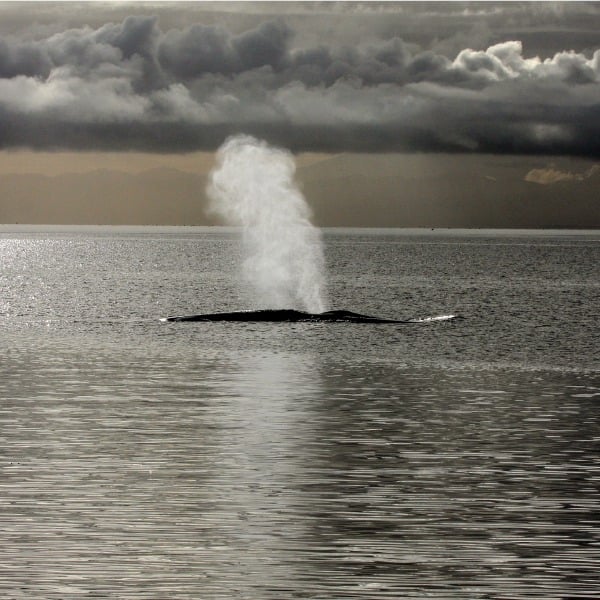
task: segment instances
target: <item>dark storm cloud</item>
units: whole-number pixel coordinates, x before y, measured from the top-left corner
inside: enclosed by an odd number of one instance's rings
[[[527,55],[519,41],[507,41],[476,49],[464,47],[451,56],[434,48],[444,46],[440,39],[428,49],[394,35],[348,45],[325,39],[313,44],[300,44],[296,32],[284,18],[269,19],[235,32],[221,24],[196,23],[163,31],[156,16],[130,16],[117,23],[71,28],[45,35],[0,38],[0,147],[112,149],[142,149],[158,151],[181,151],[216,148],[228,134],[247,132],[297,150],[358,151],[409,150],[600,155],[600,50],[593,48],[588,52],[561,51],[550,56]]]
[[[0,78],[10,78],[18,75],[33,76],[47,76],[52,66],[46,55],[35,44],[27,43],[14,43],[0,38]]]
[[[207,73],[216,73],[228,75],[265,66],[278,67],[285,57],[287,48],[287,42],[291,32],[283,21],[263,23],[257,28],[235,36],[221,27],[196,24],[184,30],[170,30],[164,36],[158,48],[158,57],[163,67],[173,75],[185,79],[199,77]]]

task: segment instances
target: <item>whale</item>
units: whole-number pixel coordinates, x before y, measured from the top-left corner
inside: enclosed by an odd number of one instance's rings
[[[361,314],[345,310],[333,310],[320,313],[312,313],[291,309],[264,309],[262,310],[255,310],[176,316],[169,316],[160,320],[167,322],[268,322],[283,323],[304,322],[311,323],[334,322],[364,323],[381,324],[407,324],[456,319],[458,315],[445,315],[437,317],[429,317],[422,319],[410,319],[406,320],[385,318]]]

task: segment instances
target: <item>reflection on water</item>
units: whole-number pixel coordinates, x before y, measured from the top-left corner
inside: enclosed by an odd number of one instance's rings
[[[1,365],[2,543],[0,550],[0,590],[9,598],[411,598],[593,598],[598,589],[600,515],[597,402],[600,397],[600,380],[561,373],[407,369],[358,362],[349,364],[307,353],[243,352],[216,353],[194,348],[178,361],[133,349],[79,354],[67,349],[53,355],[22,349]],[[30,373],[28,390],[19,389],[22,369]]]

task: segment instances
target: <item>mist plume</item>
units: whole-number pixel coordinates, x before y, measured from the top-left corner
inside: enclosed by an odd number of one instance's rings
[[[229,137],[217,152],[217,165],[211,174],[207,191],[211,201],[211,211],[221,216],[228,224],[242,227],[245,258],[243,265],[243,277],[249,283],[254,295],[253,300],[258,308],[291,308],[316,313],[325,311],[324,258],[320,231],[310,223],[310,209],[294,180],[295,162],[290,152],[269,146],[266,142],[244,135]]]

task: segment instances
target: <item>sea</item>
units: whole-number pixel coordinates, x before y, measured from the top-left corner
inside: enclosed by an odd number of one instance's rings
[[[63,227],[5,225],[0,227],[0,597],[6,599],[66,599],[321,600],[433,598],[445,600],[598,599],[600,593],[600,231],[324,229],[328,308],[399,319],[424,319],[412,324],[163,322],[165,316],[252,309],[240,270],[244,257],[238,229],[211,227]],[[460,315],[458,319],[426,320],[443,315]]]

